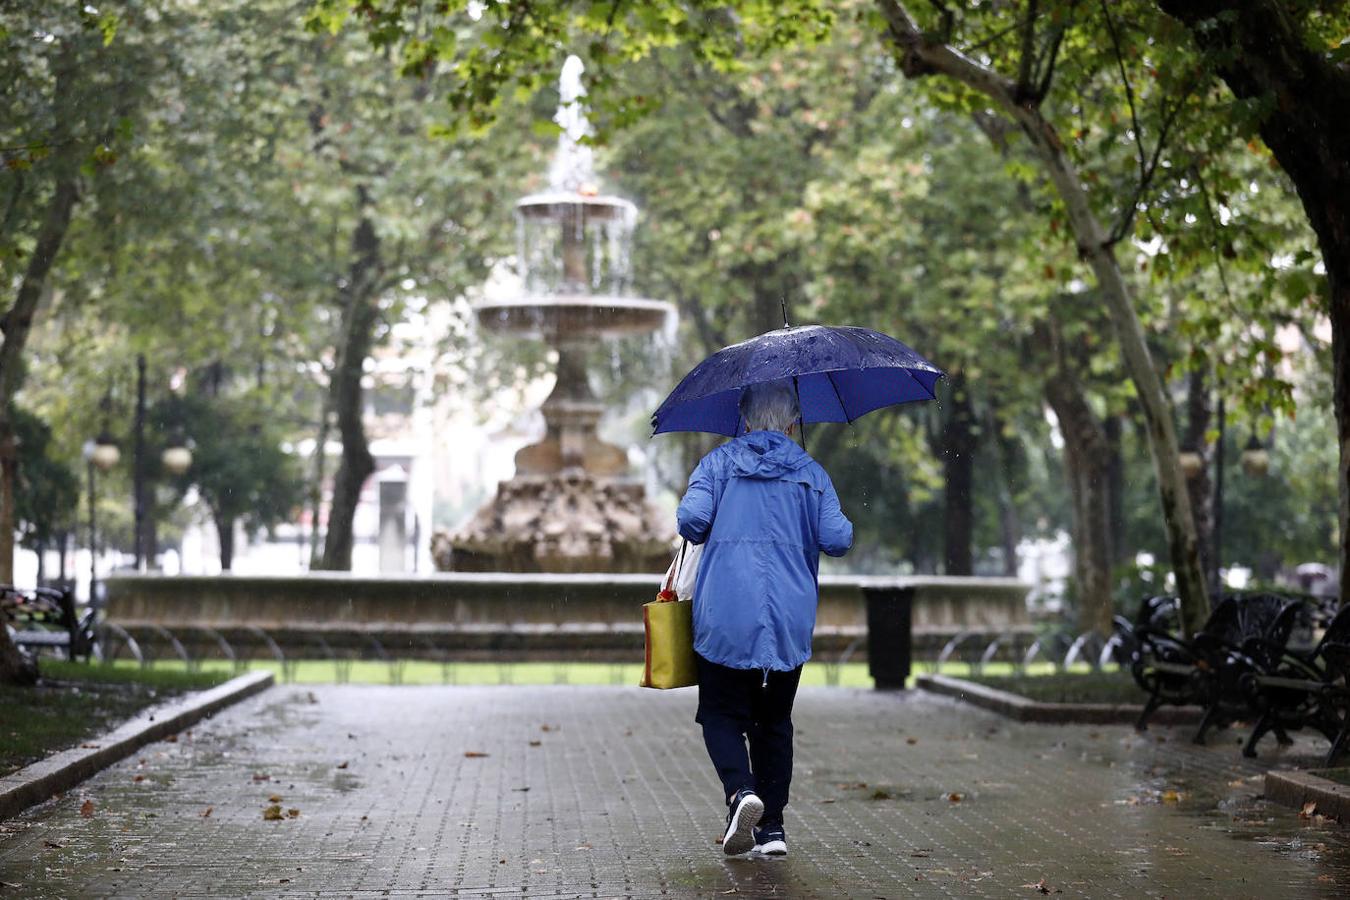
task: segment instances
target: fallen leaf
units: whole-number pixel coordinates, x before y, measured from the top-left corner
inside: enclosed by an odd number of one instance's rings
[[[201,818],[209,818],[212,814],[213,810],[213,806],[208,806],[205,811],[201,813]]]
[[[267,807],[263,810],[263,819],[266,821],[278,821],[283,819],[282,809],[279,804],[274,804]]]
[[[255,782],[265,782],[270,780],[270,775],[263,773],[254,773],[252,776],[252,780]]]
[[[463,754],[465,758],[485,758],[489,756],[489,753],[478,751],[467,751]]]
[[[277,794],[269,795],[268,800],[271,803],[280,803],[283,798]]]
[[[823,799],[818,802],[825,804],[832,804],[837,802],[837,800],[832,798]]]
[[[1303,806],[1299,813],[1299,818],[1306,820],[1312,818],[1316,812],[1317,806],[1316,801],[1308,801]]]
[[[145,776],[142,774],[136,774],[133,778],[133,782],[137,783],[141,782],[145,780]]]
[[[528,742],[530,747],[537,747],[541,746],[542,742],[543,741],[535,739],[537,740],[531,740]]]
[[[335,767],[338,769],[347,769],[349,764],[346,760]]]
[[[300,810],[297,808],[288,808],[287,813],[288,817],[293,818],[298,818],[300,815]]]
[[[891,793],[883,789],[878,788],[871,794],[871,799],[876,800],[889,800],[893,798]]]
[[[909,745],[914,745],[918,742],[917,738],[913,737],[907,737],[905,742]]]
[[[546,732],[560,731],[560,725],[553,725],[545,724],[541,726],[541,731]]]
[[[175,743],[178,741],[178,737],[176,734],[172,734],[164,738],[164,741],[170,743]]]
[[[1175,790],[1170,789],[1163,792],[1161,796],[1161,800],[1163,803],[1176,804],[1180,802],[1182,798],[1181,794]]]
[[[959,803],[964,799],[964,795],[957,792],[949,792],[943,795],[946,800],[952,803]]]
[[[85,799],[80,808],[80,815],[84,818],[92,818],[94,813],[94,805],[92,799]]]

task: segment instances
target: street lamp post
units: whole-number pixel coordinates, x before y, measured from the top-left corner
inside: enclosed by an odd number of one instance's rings
[[[1212,546],[1213,558],[1211,594],[1217,598],[1223,585],[1223,579],[1221,574],[1222,562],[1221,551],[1222,545],[1223,503],[1223,480],[1225,464],[1225,451],[1226,411],[1224,398],[1221,394],[1217,403],[1217,415],[1219,436],[1216,449]]]
[[[1214,507],[1214,516],[1212,540],[1213,552],[1213,583],[1210,588],[1216,597],[1223,584],[1221,573],[1222,561],[1222,534],[1226,423],[1224,401],[1221,395],[1217,403],[1218,437],[1215,462]],[[1264,444],[1253,434],[1240,455],[1239,460],[1243,473],[1249,477],[1258,478],[1265,476],[1269,470],[1270,454]]]
[[[96,516],[96,469],[105,473],[112,469],[120,459],[120,450],[107,431],[106,424],[97,438],[86,442],[83,447],[83,455],[87,465],[88,490],[89,494],[89,528],[90,574],[89,600],[92,605],[97,600],[97,539]],[[105,397],[102,405],[105,415],[111,402]]]
[[[139,571],[143,571],[148,562],[146,558],[146,503],[144,427],[146,399],[145,385],[146,375],[146,360],[144,354],[138,354],[136,359],[137,373],[137,390],[134,425],[133,464],[134,550],[134,567]]]

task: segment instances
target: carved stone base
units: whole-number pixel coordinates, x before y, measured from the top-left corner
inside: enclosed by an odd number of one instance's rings
[[[674,533],[668,517],[647,503],[641,483],[572,471],[545,475],[521,475],[501,483],[494,499],[478,511],[473,520],[456,535],[440,532],[433,536],[431,549],[437,568],[443,571],[486,572],[647,572],[659,575],[669,563]]]

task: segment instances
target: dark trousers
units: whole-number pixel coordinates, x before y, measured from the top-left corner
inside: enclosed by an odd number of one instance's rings
[[[753,789],[765,803],[763,823],[781,822],[791,780],[793,727],[791,713],[801,674],[801,666],[789,672],[770,671],[766,681],[764,671],[734,669],[711,662],[699,656],[697,660],[699,679],[699,699],[696,720],[702,727],[706,747],[728,798],[743,787]]]

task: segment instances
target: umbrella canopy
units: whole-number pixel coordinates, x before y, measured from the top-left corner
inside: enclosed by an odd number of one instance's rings
[[[781,328],[717,351],[691,370],[652,416],[653,434],[675,431],[699,431],[735,436],[742,430],[738,405],[742,389],[750,384],[795,378],[804,423],[827,422],[851,422],[876,408],[909,402],[934,399],[934,385],[943,373],[904,343],[887,335],[862,327],[809,325]]]

